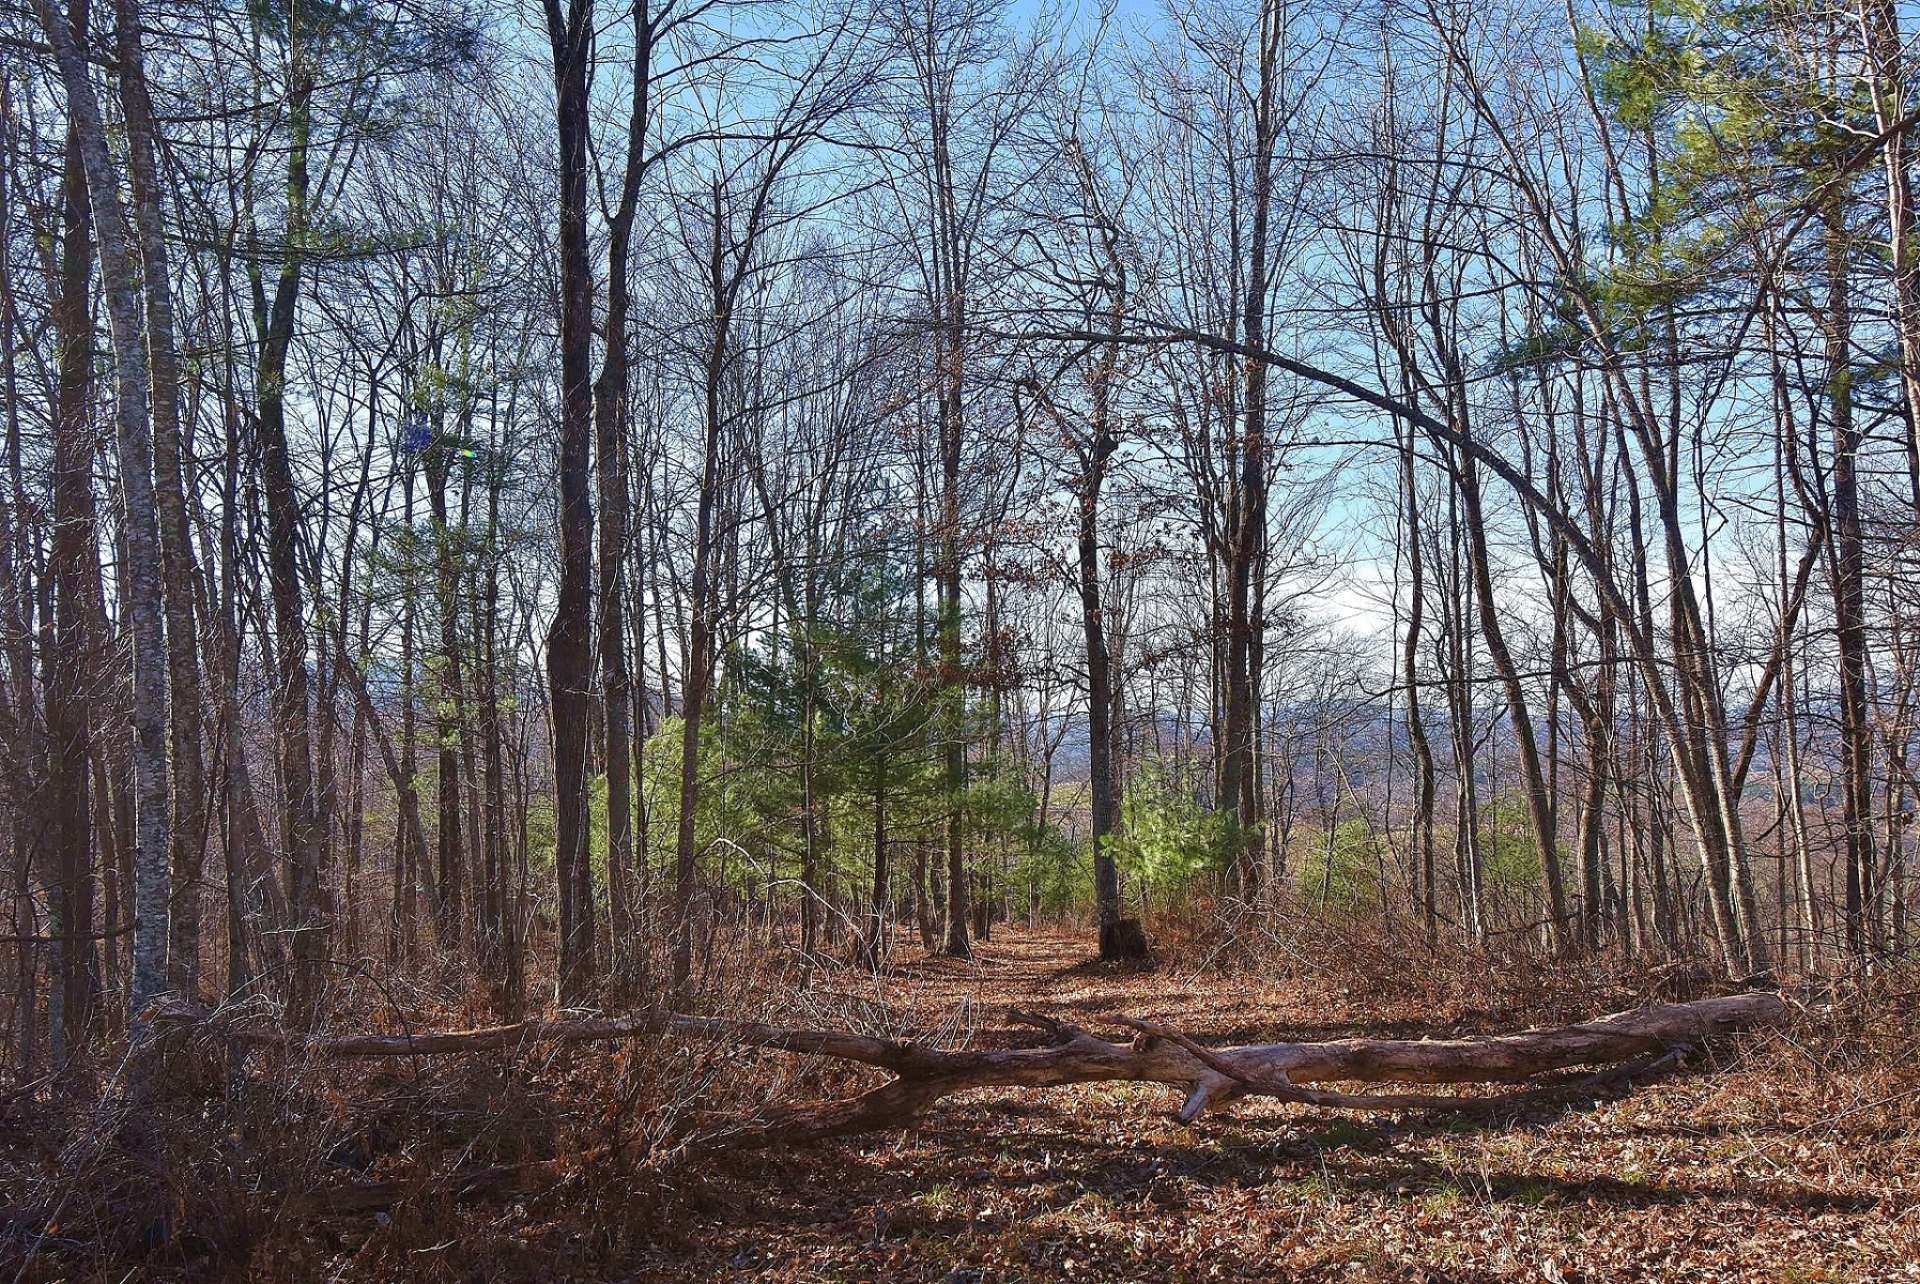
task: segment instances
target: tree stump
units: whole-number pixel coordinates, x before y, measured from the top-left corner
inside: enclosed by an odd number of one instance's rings
[[[1128,917],[1101,926],[1099,940],[1100,959],[1109,962],[1137,962],[1146,960],[1149,954],[1148,943],[1141,921]]]

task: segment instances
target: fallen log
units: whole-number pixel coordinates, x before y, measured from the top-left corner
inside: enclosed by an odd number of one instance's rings
[[[858,1132],[914,1125],[936,1101],[955,1093],[991,1087],[1048,1087],[1100,1081],[1156,1082],[1186,1090],[1177,1118],[1189,1124],[1211,1107],[1242,1096],[1263,1096],[1332,1108],[1387,1110],[1479,1109],[1537,1094],[1539,1076],[1582,1067],[1614,1067],[1606,1074],[1643,1072],[1719,1037],[1784,1022],[1790,1008],[1776,993],[1747,993],[1633,1010],[1571,1025],[1506,1034],[1444,1039],[1368,1039],[1270,1043],[1212,1048],[1165,1026],[1123,1016],[1105,1019],[1134,1033],[1132,1039],[1115,1042],[1058,1019],[1015,1011],[1012,1020],[1044,1030],[1047,1046],[1003,1049],[945,1049],[848,1033],[652,1012],[625,1017],[539,1020],[485,1028],[408,1034],[302,1037],[255,1029],[220,1029],[224,1038],[323,1059],[441,1055],[493,1051],[546,1041],[592,1042],[671,1034],[856,1062],[889,1071],[893,1079],[853,1098],[778,1112],[731,1132],[726,1144],[740,1146],[793,1143]],[[1422,1084],[1533,1084],[1524,1092],[1493,1098],[1434,1094],[1353,1094],[1301,1086],[1331,1082]]]

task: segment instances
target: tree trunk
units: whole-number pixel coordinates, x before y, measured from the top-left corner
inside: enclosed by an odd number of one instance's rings
[[[1831,200],[1824,211],[1828,278],[1825,324],[1828,399],[1832,431],[1832,523],[1831,565],[1839,670],[1842,761],[1841,813],[1845,862],[1845,921],[1847,950],[1858,960],[1870,947],[1865,911],[1873,898],[1874,856],[1871,741],[1872,736],[1867,689],[1867,643],[1864,601],[1864,553],[1857,469],[1862,437],[1853,419],[1851,289],[1844,208]]]
[[[152,424],[167,647],[173,806],[170,974],[173,985],[191,998],[199,993],[200,901],[207,836],[205,774],[202,749],[200,674],[192,588],[196,576],[182,481],[183,443],[179,413],[180,376],[157,152],[157,134],[144,68],[139,0],[115,0],[122,105],[126,123],[129,169],[144,288],[152,386]]]
[[[1122,1016],[1107,1021],[1137,1031],[1131,1042],[1111,1042],[1051,1018],[1014,1012],[1013,1019],[1048,1031],[1051,1047],[949,1051],[860,1035],[656,1013],[624,1018],[523,1023],[482,1029],[293,1040],[275,1031],[233,1031],[238,1040],[321,1058],[373,1058],[475,1053],[522,1047],[543,1040],[582,1043],[668,1034],[857,1062],[890,1071],[895,1079],[850,1100],[774,1114],[733,1144],[800,1143],[830,1136],[915,1125],[935,1102],[952,1093],[988,1087],[1040,1088],[1094,1082],[1155,1082],[1181,1087],[1187,1094],[1176,1118],[1190,1124],[1209,1108],[1248,1095],[1327,1107],[1391,1111],[1488,1108],[1533,1095],[1532,1091],[1487,1098],[1434,1094],[1365,1095],[1303,1087],[1326,1082],[1433,1084],[1527,1084],[1542,1075],[1574,1067],[1619,1065],[1627,1073],[1736,1032],[1782,1024],[1791,1016],[1789,1006],[1774,993],[1749,993],[1635,1010],[1567,1026],[1518,1033],[1451,1039],[1354,1039],[1317,1043],[1272,1043],[1210,1049],[1175,1031]],[[1549,1083],[1533,1091],[1583,1086]]]
[[[65,150],[59,284],[51,305],[57,365],[52,451],[53,524],[47,571],[53,587],[50,643],[43,652],[47,830],[55,883],[48,924],[54,947],[53,983],[49,992],[49,1051],[56,1062],[84,1038],[98,990],[94,941],[90,778],[91,736],[90,692],[95,651],[95,605],[88,584],[97,571],[95,503],[92,488],[93,434],[89,411],[94,330],[88,300],[91,275],[91,216],[77,127],[71,125]],[[83,34],[86,10],[84,0],[74,6],[75,30]]]
[[[559,169],[559,258],[562,398],[558,472],[559,490],[560,576],[556,612],[546,641],[555,788],[556,874],[560,918],[559,1001],[565,1006],[584,1000],[593,979],[594,912],[590,868],[587,780],[587,739],[591,708],[591,600],[593,519],[589,475],[594,423],[590,363],[593,334],[593,290],[587,222],[588,133],[590,126],[589,70],[592,59],[593,0],[568,0],[564,16],[558,0],[544,0],[556,90]]]
[[[57,58],[97,225],[97,245],[114,349],[117,444],[127,560],[120,589],[133,649],[132,711],[136,812],[133,858],[135,914],[131,1008],[136,1016],[167,989],[166,967],[172,818],[167,759],[166,659],[160,537],[153,487],[153,443],[149,410],[150,370],[135,248],[108,148],[104,122],[74,30],[49,0],[35,0],[35,8]]]
[[[458,951],[465,942],[467,861],[463,832],[461,749],[467,738],[460,638],[456,534],[450,520],[447,492],[452,451],[445,437],[442,406],[434,411],[438,432],[425,461],[430,508],[434,522],[435,602],[438,617],[440,654],[436,685],[437,803],[436,847],[438,899],[435,905],[437,935],[443,944]]]

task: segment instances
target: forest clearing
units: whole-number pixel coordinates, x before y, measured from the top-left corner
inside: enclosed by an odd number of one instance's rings
[[[1920,1239],[1920,1130],[1911,1028],[1904,1042],[1834,1040],[1834,1030],[1787,1029],[1681,1073],[1476,1116],[1343,1114],[1304,1106],[1241,1102],[1191,1129],[1171,1119],[1179,1093],[1149,1085],[1103,1085],[1022,1097],[1000,1090],[951,1103],[907,1138],[883,1136],[803,1159],[768,1153],[703,1194],[713,1202],[648,1264],[664,1279],[921,1280],[1606,1280],[1639,1279],[1898,1280],[1912,1277]],[[984,947],[978,970],[936,961],[913,987],[917,1002],[951,1003],[985,994],[1093,1025],[1101,1012],[1143,1012],[1217,1042],[1265,1037],[1426,1037],[1554,1022],[1629,1002],[1638,977],[1540,987],[1439,975],[1416,987],[1394,966],[1305,968],[1278,982],[1088,967],[1084,938],[1010,928]]]
[[[1889,0],[0,0],[0,1281],[1158,1280],[1920,1280],[1920,144],[1920,12]]]
[[[1573,1074],[1525,1101],[1474,1112],[1351,1112],[1252,1099],[1226,1104],[1191,1126],[1173,1118],[1183,1093],[1154,1083],[984,1089],[944,1101],[915,1126],[797,1144],[740,1140],[790,1104],[855,1093],[872,1072],[700,1038],[683,1066],[656,1044],[555,1046],[534,1040],[417,1063],[265,1061],[260,1086],[228,1108],[242,1136],[212,1137],[191,1079],[163,1095],[143,1152],[94,1151],[63,1176],[77,1185],[42,1264],[44,1278],[117,1278],[128,1260],[145,1260],[140,1278],[855,1281],[1222,1280],[1910,1280],[1920,1258],[1920,1074],[1911,989],[1795,1017],[1740,1041],[1718,1040],[1684,1062],[1601,1083]],[[1086,934],[1003,924],[968,962],[935,956],[877,981],[853,969],[821,974],[805,991],[733,992],[728,1008],[995,1048],[1036,1043],[1004,1019],[1008,1002],[1094,1028],[1136,1011],[1219,1044],[1260,1039],[1441,1038],[1560,1023],[1594,1010],[1679,997],[1671,968],[1599,970],[1585,979],[1524,966],[1488,975],[1456,955],[1417,975],[1354,936],[1351,962],[1166,969],[1092,963]],[[26,1117],[10,1103],[8,1179],[19,1180]],[[139,1237],[170,1216],[184,1232],[158,1252]],[[1342,944],[1343,928],[1321,927],[1315,945]]]

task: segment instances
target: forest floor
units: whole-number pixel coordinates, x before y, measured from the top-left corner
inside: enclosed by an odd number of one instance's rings
[[[1789,1033],[1750,1040],[1739,1053],[1632,1091],[1489,1117],[1346,1116],[1275,1102],[1243,1103],[1187,1129],[1170,1118],[1177,1096],[1163,1085],[1109,1084],[1047,1090],[985,1090],[941,1103],[920,1130],[737,1158],[699,1179],[673,1232],[620,1279],[1003,1283],[1063,1280],[1548,1280],[1920,1280],[1920,1036],[1910,1025],[1852,1048]],[[1582,990],[1524,995],[1498,1010],[1447,999],[1409,967],[1405,985],[1341,984],[1335,972],[1300,981],[1254,984],[1227,976],[1102,968],[1084,937],[1001,926],[973,961],[925,960],[885,983],[888,1002],[969,1012],[989,1039],[1015,1005],[1096,1027],[1103,1012],[1153,1017],[1209,1042],[1455,1033],[1513,1028],[1609,999],[1630,1007],[1636,995]],[[873,998],[849,979],[848,1003]]]
[[[485,1284],[752,1281],[786,1284],[1036,1284],[1054,1281],[1920,1281],[1920,973],[1890,974],[1653,1081],[1465,1114],[1343,1114],[1264,1099],[1237,1103],[1186,1128],[1172,1119],[1179,1092],[1152,1083],[974,1091],[941,1100],[917,1129],[755,1152],[714,1145],[764,1110],[849,1097],[875,1079],[852,1064],[694,1039],[527,1046],[483,1054],[337,1063],[255,1057],[240,1078],[197,1053],[180,1057],[144,1114],[78,1097],[0,1098],[0,1280]],[[1450,952],[1378,927],[1328,928],[1323,918],[1258,933],[1158,926],[1161,959],[1138,969],[1100,966],[1088,935],[1000,925],[972,960],[918,959],[878,977],[844,966],[800,969],[791,955],[751,941],[706,1008],[793,1025],[977,1046],[1032,1046],[1041,1036],[1006,1020],[1015,1006],[1118,1036],[1101,1019],[1117,1013],[1164,1023],[1208,1043],[1511,1032],[1698,994],[1713,982],[1699,967],[1558,963],[1528,951]],[[473,1025],[486,1006],[422,983],[410,1027]],[[345,1005],[334,1016],[340,1030],[392,1027],[392,1012]]]

